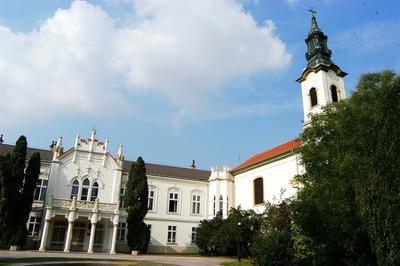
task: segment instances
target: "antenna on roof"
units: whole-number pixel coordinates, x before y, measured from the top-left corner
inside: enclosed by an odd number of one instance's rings
[[[4,140],[3,139],[3,134],[1,134],[0,137],[0,144],[3,144]]]
[[[193,170],[194,168],[195,170],[196,166],[195,160],[192,160],[192,165],[190,166]]]

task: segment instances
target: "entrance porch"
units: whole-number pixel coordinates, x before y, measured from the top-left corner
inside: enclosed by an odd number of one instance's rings
[[[118,204],[111,204],[99,203],[97,199],[96,202],[78,201],[74,198],[70,200],[66,199],[52,199],[46,211],[44,227],[42,231],[40,251],[45,251],[46,249],[61,250],[65,252],[76,251],[85,251],[88,253],[92,253],[96,251],[108,252],[115,255],[115,247],[119,217]]]

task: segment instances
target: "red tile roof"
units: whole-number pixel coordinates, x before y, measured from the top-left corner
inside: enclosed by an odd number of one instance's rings
[[[243,162],[236,167],[232,170],[234,172],[248,167],[266,160],[277,156],[292,150],[296,148],[300,145],[300,141],[299,139],[295,139],[290,141],[263,152],[262,152],[251,157],[247,160]]]

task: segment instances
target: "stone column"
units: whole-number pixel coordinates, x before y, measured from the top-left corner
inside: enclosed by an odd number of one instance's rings
[[[110,254],[116,254],[115,248],[116,246],[116,240],[117,236],[118,224],[113,224],[113,230],[112,241],[111,245]]]
[[[113,224],[113,230],[112,241],[111,245],[110,254],[116,254],[116,249],[115,251],[116,246],[116,242],[118,226],[119,222],[119,210],[117,208],[119,207],[116,207],[116,211],[115,209],[114,214],[115,214],[112,220]]]
[[[46,251],[47,238],[48,234],[50,220],[45,220],[44,228],[43,230],[42,237],[40,245],[39,251]]]
[[[72,201],[72,204],[70,208],[71,212],[67,213],[66,217],[68,220],[68,224],[67,235],[65,245],[64,252],[70,252],[70,248],[73,231],[73,224],[76,218],[77,218],[77,214],[75,210],[75,205],[76,203],[75,196]]]
[[[40,246],[39,251],[46,251],[47,240],[49,228],[50,220],[51,220],[53,215],[52,206],[52,199],[51,197],[49,206],[47,208],[45,216],[45,222],[42,234]]]
[[[93,223],[92,221],[91,226],[91,231],[90,236],[89,245],[87,253],[93,253],[94,240],[95,236],[96,223]]]
[[[68,221],[68,225],[67,234],[65,245],[64,252],[70,252],[71,238],[72,240],[73,225],[74,221]]]

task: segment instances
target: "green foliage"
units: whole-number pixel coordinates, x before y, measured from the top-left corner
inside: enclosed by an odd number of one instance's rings
[[[391,71],[363,75],[359,83],[357,91],[347,100],[326,107],[323,113],[312,118],[311,126],[305,130],[301,138],[303,145],[299,150],[306,172],[296,179],[301,188],[293,205],[293,216],[296,229],[294,233],[294,247],[296,259],[320,265],[400,265],[400,223],[398,218],[400,214],[400,174],[398,170],[400,163],[400,82],[400,77]],[[308,251],[303,253],[306,246]]]
[[[293,265],[293,248],[291,236],[290,232],[286,230],[272,230],[266,234],[259,234],[255,239],[252,245],[252,257],[256,264],[257,265],[283,265]]]
[[[142,158],[140,156],[135,163],[134,161],[130,168],[125,199],[128,215],[127,219],[128,227],[127,241],[131,250],[137,250],[143,253],[146,252],[150,238],[150,233],[148,228],[143,221],[148,211],[147,201],[148,203],[148,187],[145,164]]]
[[[291,199],[281,199],[278,203],[274,204],[270,203],[265,203],[265,210],[260,234],[258,234],[251,245],[251,256],[256,265],[293,265],[293,245],[291,233],[292,231],[291,208]]]
[[[232,208],[229,212],[227,219],[222,219],[222,214],[218,213],[212,220],[203,220],[197,230],[196,243],[202,254],[209,255],[228,255],[232,256],[237,255],[237,248],[240,232],[240,244],[239,242],[241,256],[246,257],[249,255],[249,247],[258,231],[260,231],[262,220],[262,215],[257,214],[252,210],[245,210]],[[240,221],[240,227],[238,224]]]
[[[20,223],[18,228],[18,232],[15,239],[15,244],[19,246],[25,246],[27,232],[26,227],[26,223],[30,212],[32,207],[33,199],[33,195],[40,172],[40,153],[33,153],[28,163],[25,173],[24,185],[23,188],[22,193],[20,196],[21,199],[18,210],[18,216],[21,217]]]
[[[33,154],[26,169],[26,154],[27,144],[25,136],[21,136],[17,141],[13,151],[1,157],[0,158],[0,243],[0,247],[7,248],[11,245],[15,245],[24,246],[26,239],[26,224],[32,204],[33,198],[33,194],[40,171],[40,155],[37,153]]]

